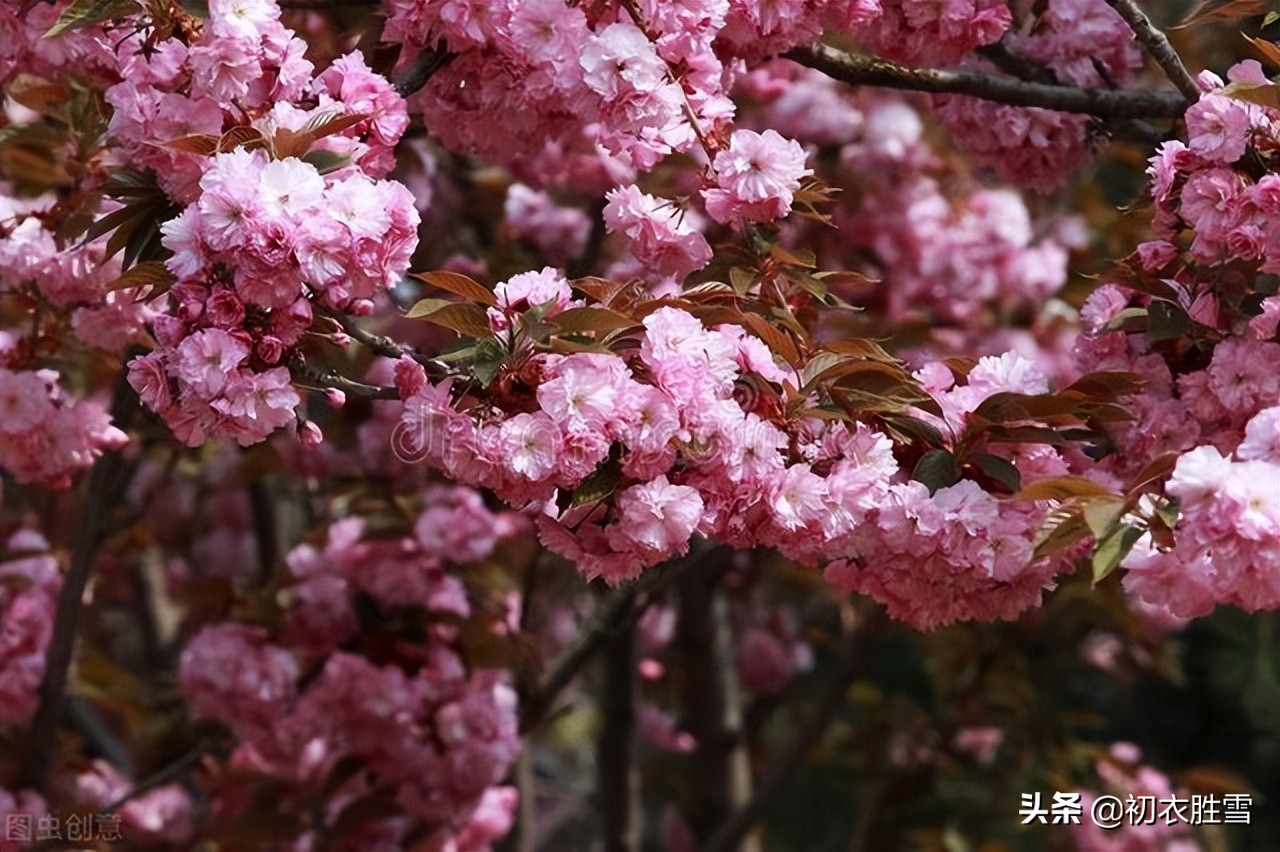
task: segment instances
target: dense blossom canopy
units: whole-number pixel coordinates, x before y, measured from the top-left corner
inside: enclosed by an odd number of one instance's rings
[[[515,769],[523,743],[592,652],[622,636],[600,711],[671,756],[743,746],[698,715],[702,688],[750,692],[763,710],[821,656],[772,571],[854,620],[853,592],[915,630],[1019,618],[1086,581],[1130,604],[1142,631],[1161,635],[1227,604],[1251,613],[1280,606],[1280,99],[1257,60],[1194,77],[1132,0],[392,0],[361,2],[0,0],[0,518],[0,731],[31,729],[32,753],[11,773],[0,749],[0,817],[115,809],[127,841],[141,848],[241,848],[271,801],[290,815],[269,848],[483,850],[508,833],[538,765]],[[1081,212],[1106,206],[1077,180],[1118,136],[1149,162],[1139,225],[1100,236]],[[74,698],[102,698],[110,721],[82,726],[97,749],[58,751],[54,736],[81,603],[94,613]],[[1174,784],[1122,741],[1090,763],[1086,802],[1114,790],[1174,796]],[[728,812],[695,805],[661,818],[668,849],[709,848]],[[190,750],[201,782],[146,784],[119,754]],[[958,716],[946,722],[953,758],[989,766],[1004,734]],[[615,589],[587,628],[555,565]],[[103,685],[107,670],[141,684],[143,670],[162,672],[144,713]],[[902,773],[936,759],[942,746],[893,740],[885,758]],[[109,732],[148,712],[187,720],[179,734],[144,727],[126,748]],[[1129,832],[1123,849],[1191,849],[1188,831]],[[686,719],[648,699],[633,713],[636,678],[686,700]],[[1132,255],[1071,274],[1100,244]],[[71,544],[59,514],[75,504],[85,517]],[[112,625],[141,607],[140,627],[111,642]],[[737,641],[736,664],[718,656],[722,633]],[[1152,82],[1144,48],[1177,89]],[[730,567],[689,568],[731,549]],[[677,606],[660,599],[670,582],[682,584]],[[601,777],[616,759],[601,735]]]

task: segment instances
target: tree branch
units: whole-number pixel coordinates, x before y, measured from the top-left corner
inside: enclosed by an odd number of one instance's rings
[[[636,765],[637,703],[635,626],[622,630],[607,643],[604,650],[604,675],[601,700],[602,721],[597,744],[597,790],[601,815],[604,852],[640,852],[641,814],[639,769]]]
[[[846,83],[922,92],[966,95],[1009,105],[1041,108],[1113,119],[1136,118],[1179,118],[1188,105],[1181,96],[1166,92],[1088,89],[1018,80],[970,72],[910,68],[873,56],[849,53],[821,44],[789,51],[785,57]]]
[[[1133,31],[1139,41],[1190,104],[1200,99],[1202,93],[1194,78],[1163,32],[1155,27],[1146,15],[1133,0],[1105,0],[1108,4],[1121,16]]]
[[[813,710],[793,739],[780,749],[772,764],[762,774],[750,800],[723,822],[703,848],[701,852],[733,852],[746,834],[765,814],[787,780],[820,741],[844,703],[846,691],[858,674],[868,656],[869,645],[877,628],[871,624],[852,627],[842,646],[835,670],[824,685]]]
[[[598,650],[621,630],[629,629],[642,614],[655,597],[675,580],[716,549],[703,539],[695,539],[688,554],[649,569],[630,585],[617,589],[596,608],[573,642],[552,664],[530,693],[521,702],[520,727],[521,733],[527,733],[541,723],[560,693]]]
[[[299,357],[295,357],[289,364],[291,374],[295,382],[307,387],[318,388],[333,388],[349,395],[373,399],[396,400],[400,398],[399,391],[394,387],[367,384],[350,379],[331,370],[322,370],[307,364]]]
[[[719,572],[701,571],[687,574],[681,580],[676,642],[680,654],[683,683],[684,728],[698,744],[690,756],[693,794],[690,808],[685,815],[699,842],[703,842],[750,797],[751,775],[748,756],[741,736],[742,718],[728,605]]]
[[[437,47],[420,52],[411,65],[392,77],[391,81],[397,92],[403,97],[407,97],[423,88],[433,75],[451,62],[455,54],[442,47]]]
[[[399,343],[387,336],[374,333],[362,327],[354,317],[338,311],[332,311],[318,306],[317,313],[337,323],[348,336],[360,343],[374,353],[388,358],[397,359],[407,356],[412,358],[427,369],[429,373],[444,374],[450,370],[446,365]]]
[[[119,450],[104,452],[93,465],[85,494],[80,525],[76,532],[70,562],[60,589],[52,635],[47,651],[38,707],[29,731],[27,757],[22,772],[22,786],[40,787],[56,750],[56,733],[62,713],[67,678],[73,655],[82,601],[97,548],[107,533],[107,519],[124,489],[127,465]],[[136,408],[137,397],[121,371],[111,406],[111,420],[119,428],[126,430]]]

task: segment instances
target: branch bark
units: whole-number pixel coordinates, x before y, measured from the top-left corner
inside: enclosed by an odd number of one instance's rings
[[[307,364],[299,358],[294,358],[289,365],[294,381],[304,386],[315,388],[331,388],[339,390],[348,395],[372,399],[393,400],[401,399],[398,390],[394,387],[368,384],[347,378],[331,370],[322,370]]]
[[[703,842],[749,799],[751,777],[749,761],[741,733],[742,717],[728,606],[719,571],[705,570],[687,573],[681,580],[676,643],[682,659],[684,727],[698,744],[692,755],[693,801],[686,817],[699,842]]]
[[[1133,0],[1105,0],[1108,4],[1121,16],[1133,31],[1139,41],[1185,98],[1188,104],[1198,101],[1202,93],[1194,78],[1163,32],[1155,27],[1146,15]]]
[[[641,819],[640,778],[636,761],[637,728],[636,633],[634,626],[621,631],[606,644],[604,651],[604,672],[601,701],[602,722],[597,744],[597,788],[601,815],[604,852],[639,852]]]
[[[374,333],[362,327],[356,319],[347,314],[322,308],[317,308],[317,313],[328,318],[339,325],[347,335],[363,345],[375,354],[394,359],[409,356],[426,368],[429,374],[434,372],[439,375],[447,374],[449,370],[448,366],[399,343],[387,336]]]
[[[1090,115],[1108,119],[1147,118],[1179,118],[1185,111],[1187,103],[1183,96],[1168,92],[1090,89],[1018,80],[970,72],[929,69],[914,69],[874,56],[849,53],[821,44],[789,51],[785,57],[846,83],[929,93],[960,94],[1015,106],[1032,107]]]
[[[757,822],[762,819],[787,780],[820,741],[844,703],[846,691],[861,670],[877,628],[874,623],[852,627],[841,649],[835,670],[823,686],[813,710],[794,738],[782,747],[772,763],[762,774],[750,800],[722,823],[703,848],[701,852],[732,852]]]
[[[648,569],[634,583],[616,590],[600,604],[580,630],[574,641],[550,666],[534,688],[521,702],[520,727],[522,733],[527,733],[541,723],[559,695],[597,651],[621,630],[629,629],[642,614],[652,600],[675,580],[716,549],[702,539],[695,539],[687,555]]]
[[[127,466],[121,451],[110,451],[102,454],[93,465],[85,493],[80,524],[76,532],[70,562],[60,590],[52,635],[46,654],[46,662],[40,689],[40,701],[29,731],[27,757],[22,772],[22,786],[40,787],[56,750],[56,734],[62,715],[67,678],[73,655],[82,601],[96,551],[107,532],[107,520],[125,486]],[[136,395],[121,370],[111,407],[111,420],[118,427],[126,431],[137,404]]]
[[[398,94],[407,97],[423,88],[433,75],[448,64],[457,55],[440,46],[422,51],[411,64],[393,77],[391,81]]]

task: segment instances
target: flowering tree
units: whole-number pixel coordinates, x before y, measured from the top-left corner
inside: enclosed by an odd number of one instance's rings
[[[1016,817],[1019,793],[1055,789],[1088,805],[1106,797],[1244,796],[1280,778],[1275,761],[1168,776],[1145,762],[1119,712],[1055,692],[1058,683],[1176,681],[1170,636],[1229,604],[1256,674],[1249,691],[1217,681],[1274,747],[1280,676],[1272,611],[1280,607],[1280,294],[1280,88],[1254,59],[1195,75],[1135,0],[208,0],[0,0],[0,472],[0,805],[9,843],[73,841],[135,848],[429,850],[640,848],[644,837],[671,850],[968,848],[1219,849],[1226,840],[1186,818],[1112,830]],[[1214,20],[1265,29],[1265,3],[1201,3],[1179,33],[1194,56],[1215,57]],[[795,778],[857,820],[823,818],[793,796]],[[1265,62],[1280,65],[1280,46],[1250,39]],[[1082,708],[1116,724],[1080,724]]]

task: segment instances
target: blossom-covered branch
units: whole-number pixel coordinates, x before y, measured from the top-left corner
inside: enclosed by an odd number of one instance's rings
[[[1086,114],[1109,119],[1144,118],[1176,118],[1181,116],[1187,105],[1183,97],[1169,93],[1135,90],[1109,90],[1063,86],[1017,80],[971,72],[934,69],[914,69],[875,56],[847,52],[822,44],[788,51],[786,57],[845,83],[921,92],[965,95],[1004,104]]]

